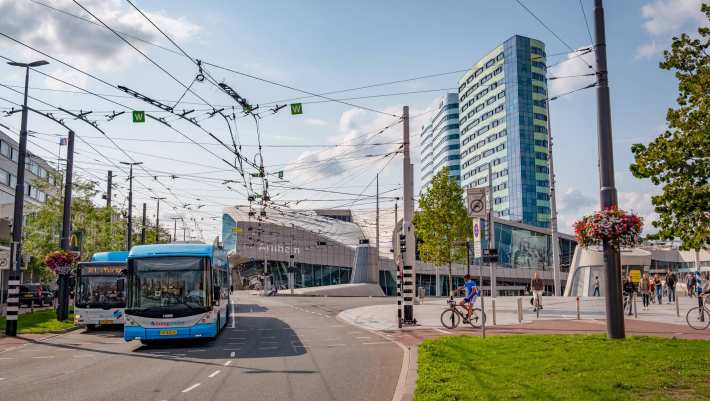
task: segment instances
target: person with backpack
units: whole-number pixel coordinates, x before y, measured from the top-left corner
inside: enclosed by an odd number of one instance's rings
[[[665,278],[668,294],[668,302],[671,303],[676,302],[676,288],[677,278],[675,274],[670,270],[668,270]]]

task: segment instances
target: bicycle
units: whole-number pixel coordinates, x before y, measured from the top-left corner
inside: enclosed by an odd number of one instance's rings
[[[466,318],[468,312],[466,308],[458,304],[453,300],[447,300],[448,308],[443,311],[441,315],[441,322],[444,327],[448,329],[455,329],[460,324],[461,320]],[[471,318],[467,321],[473,328],[479,328],[486,322],[486,314],[479,308],[473,308],[472,311]]]
[[[686,321],[689,326],[694,329],[699,330],[707,329],[710,324],[710,308],[708,308],[708,304],[707,300],[710,296],[710,294],[706,294],[708,295],[703,295],[703,305],[694,307],[689,310],[686,315]]]

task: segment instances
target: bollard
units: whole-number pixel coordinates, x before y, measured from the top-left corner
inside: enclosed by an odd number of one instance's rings
[[[677,296],[676,295],[674,302],[675,300],[675,304],[676,312],[677,317],[680,317],[679,306],[679,300]]]
[[[580,320],[580,300],[578,295],[576,298],[576,304],[577,320]]]
[[[634,317],[637,318],[638,318],[637,311],[637,299],[635,291],[632,296],[633,296],[633,303]]]
[[[482,337],[485,338],[486,336],[486,324],[485,313],[484,298],[485,297],[481,296],[481,301],[482,321]]]
[[[492,320],[494,327],[496,324],[496,303],[495,298],[492,298],[491,303],[492,301]]]
[[[523,317],[522,306],[522,298],[519,297],[517,300],[517,304],[518,320],[519,323],[522,324]]]

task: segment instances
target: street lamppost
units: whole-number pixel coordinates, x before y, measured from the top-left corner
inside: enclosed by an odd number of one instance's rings
[[[132,205],[133,207],[132,198],[132,192],[133,170],[133,165],[142,165],[142,162],[119,162],[122,164],[129,166],[129,186],[128,209],[127,236],[127,249],[129,253],[132,246]]]
[[[28,110],[27,103],[28,95],[29,69],[49,64],[47,61],[40,60],[29,63],[9,62],[8,65],[25,68],[26,72],[25,77],[25,82],[24,99],[21,118],[21,125],[19,143],[19,151],[17,167],[17,179],[14,198],[14,212],[12,228],[11,261],[10,273],[8,283],[8,294],[6,315],[6,335],[15,337],[17,333],[17,318],[19,311],[19,294],[21,259],[22,224],[23,220],[25,165],[27,142],[27,124]]]

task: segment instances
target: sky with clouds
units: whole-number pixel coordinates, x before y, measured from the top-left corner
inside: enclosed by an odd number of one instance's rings
[[[465,69],[514,33],[543,40],[550,55],[551,77],[587,74],[593,54],[574,58],[566,47],[512,0],[472,3],[468,8],[455,1],[429,2],[270,2],[134,0],[135,4],[194,58],[311,92],[321,93]],[[402,159],[398,152],[402,133],[392,114],[400,114],[403,105],[410,105],[413,161],[418,164],[418,133],[437,97],[456,87],[460,73],[330,94],[334,98],[383,112],[379,113],[321,99],[208,65],[204,69],[218,81],[227,83],[252,104],[262,104],[258,134],[254,120],[237,115],[235,131],[245,157],[257,162],[257,146],[261,141],[267,171],[284,171],[285,180],[272,182],[271,196],[293,207],[373,207],[372,196],[375,172],[380,171],[380,190],[386,193],[382,206],[391,207],[401,185]],[[156,110],[151,106],[128,97],[114,87],[120,84],[173,106],[197,75],[197,68],[124,0],[79,0],[82,5],[114,29],[131,35],[127,39],[176,78],[170,77],[104,27],[81,19],[94,19],[70,0],[0,0],[0,31],[108,82],[112,87],[53,61],[41,70],[136,110]],[[136,204],[148,201],[150,213],[155,213],[150,195],[168,196],[160,217],[186,216],[191,234],[209,239],[219,232],[222,206],[246,203],[239,175],[216,157],[230,159],[228,151],[191,124],[166,116],[188,139],[154,121],[134,125],[127,113],[107,122],[107,116],[125,109],[35,73],[31,74],[31,94],[55,106],[84,111],[135,160],[143,161],[145,168],[137,169]],[[651,196],[659,190],[629,174],[631,143],[647,143],[665,128],[665,110],[673,105],[677,86],[672,74],[657,68],[663,50],[669,47],[672,36],[693,31],[703,22],[699,0],[627,0],[605,2],[617,186],[621,205],[652,219]],[[570,232],[572,220],[598,206],[595,94],[593,88],[550,102],[561,231]],[[110,168],[118,174],[118,203],[125,202],[126,175],[109,162],[127,161],[127,156],[89,125],[66,119],[82,139],[77,144],[78,173],[101,183]],[[526,0],[525,4],[575,50],[591,43],[579,2]],[[57,159],[58,126],[32,115],[29,150],[50,160]],[[227,143],[232,143],[223,118],[209,116],[209,107],[187,92],[176,109],[191,110],[202,126]],[[213,105],[231,111],[232,100],[207,82],[195,82],[190,88]],[[0,55],[17,61],[47,58],[0,36]],[[549,81],[552,97],[593,83],[593,76]],[[0,83],[21,91],[23,71],[1,64]],[[293,116],[286,107],[272,114],[273,105],[291,102],[300,97],[305,113]],[[10,135],[19,128],[19,114],[0,118]],[[22,96],[0,85],[0,97],[18,103]],[[592,0],[582,0],[588,18],[592,16]],[[30,105],[46,111],[52,108],[31,100]],[[314,188],[341,193],[317,192],[293,188]],[[13,106],[0,99],[0,111]],[[420,168],[415,164],[415,183]]]

